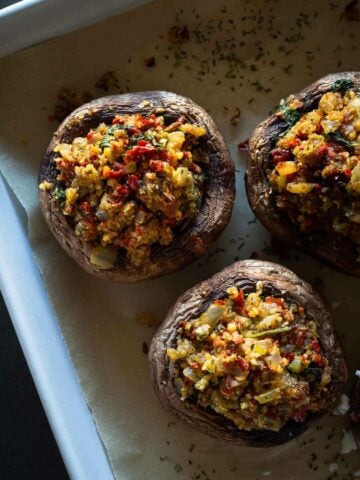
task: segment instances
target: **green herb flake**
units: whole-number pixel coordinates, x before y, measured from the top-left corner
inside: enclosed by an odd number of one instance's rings
[[[353,86],[353,81],[349,79],[339,79],[332,84],[332,90],[333,92],[344,91],[351,89]]]
[[[106,148],[110,148],[110,137],[108,136],[104,136],[104,137],[100,143],[99,147],[103,150]]]
[[[337,132],[328,132],[330,133],[326,134],[327,139],[340,145],[347,149],[352,150],[354,146],[354,145],[351,141],[344,137],[341,133]]]
[[[300,118],[302,114],[299,110],[293,109],[290,108],[287,104],[285,100],[282,100],[280,103],[279,109],[282,114],[282,116],[285,121],[289,126],[293,126]]]
[[[183,469],[181,465],[177,463],[176,464],[175,462],[174,469],[177,473],[181,473]]]
[[[57,186],[54,190],[52,194],[53,199],[54,199],[59,202],[59,203],[61,207],[64,205],[66,198],[65,189],[59,186]]]
[[[266,337],[270,335],[275,335],[288,332],[292,330],[294,328],[291,326],[284,326],[286,327],[281,327],[274,329],[263,331],[253,333],[251,332],[245,334],[245,338],[259,338]]]

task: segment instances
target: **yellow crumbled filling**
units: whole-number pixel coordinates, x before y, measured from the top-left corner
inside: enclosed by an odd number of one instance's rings
[[[270,430],[277,431],[290,419],[303,423],[309,413],[321,410],[326,402],[327,387],[331,380],[331,370],[319,344],[316,323],[313,319],[307,317],[303,307],[275,294],[259,282],[251,293],[246,293],[234,286],[228,289],[223,298],[214,300],[202,314],[188,321],[180,321],[175,345],[167,350],[168,359],[176,366],[179,373],[174,381],[183,402],[195,403],[200,407],[209,408],[230,420],[241,430]]]
[[[360,94],[351,89],[344,92],[330,91],[322,95],[317,108],[302,115],[285,134],[277,140],[275,148],[271,151],[268,175],[277,207],[284,211],[292,223],[296,224],[302,232],[308,233],[319,231],[332,235],[337,234],[342,236],[344,254],[347,250],[355,253],[360,258]],[[289,109],[286,114],[294,114],[294,110]],[[289,105],[295,109],[301,107],[301,104],[297,106]]]
[[[58,144],[54,150],[57,154],[56,163],[58,173],[55,186],[44,182],[40,185],[40,189],[52,189],[52,197],[60,203],[63,214],[72,219],[76,236],[95,245],[90,261],[100,268],[111,268],[111,259],[116,260],[118,251],[124,251],[130,264],[139,265],[149,259],[152,245],[169,245],[174,239],[176,227],[185,221],[191,221],[197,214],[201,205],[204,177],[203,166],[207,161],[206,156],[200,154],[199,141],[206,133],[204,126],[187,123],[182,116],[168,126],[162,116],[133,114],[114,116],[111,126],[103,123],[90,130],[86,137],[77,137],[70,143]]]
[[[39,184],[39,189],[42,190],[51,190],[53,188],[53,184],[52,183],[47,181],[44,181]]]

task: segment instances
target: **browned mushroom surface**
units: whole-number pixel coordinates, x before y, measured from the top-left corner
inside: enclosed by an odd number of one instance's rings
[[[230,219],[235,194],[233,165],[222,137],[207,112],[187,98],[168,92],[150,91],[104,97],[84,105],[68,116],[55,133],[41,164],[39,178],[41,207],[51,230],[64,249],[86,270],[101,277],[124,283],[151,278],[178,270],[203,253],[220,234]]]
[[[303,432],[313,420],[323,413],[332,409],[338,400],[347,378],[347,368],[343,353],[337,340],[328,307],[311,286],[300,279],[291,271],[277,264],[255,260],[246,260],[234,264],[187,291],[175,304],[152,340],[149,356],[154,387],[163,406],[187,423],[209,435],[234,444],[263,447],[284,443]]]
[[[328,75],[281,102],[280,109],[257,127],[250,140],[250,159],[246,175],[246,186],[249,202],[255,214],[270,231],[282,240],[301,249],[344,272],[356,276],[360,276],[360,98],[359,94],[360,74],[355,71]]]

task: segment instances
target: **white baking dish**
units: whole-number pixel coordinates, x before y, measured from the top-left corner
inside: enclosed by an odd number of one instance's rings
[[[211,480],[237,480],[240,472],[243,480],[266,477],[291,480],[328,478],[330,463],[340,477],[359,468],[355,450],[338,462],[344,432],[348,427],[345,417],[327,415],[299,438],[283,446],[264,450],[238,449],[206,437],[179,422],[162,410],[152,390],[145,352],[155,328],[140,324],[138,314],[147,311],[160,321],[178,296],[189,287],[238,259],[248,258],[255,252],[262,258],[283,263],[303,278],[318,285],[333,307],[337,331],[343,337],[351,372],[358,368],[359,319],[358,281],[324,267],[307,257],[291,251],[282,260],[271,250],[269,235],[253,217],[246,199],[243,178],[247,156],[237,150],[238,143],[247,139],[255,127],[282,98],[329,72],[354,69],[354,54],[359,30],[356,22],[345,23],[341,4],[329,9],[326,0],[319,0],[319,14],[315,16],[313,2],[246,0],[228,0],[207,1],[159,0],[127,13],[98,22],[102,17],[141,2],[47,1],[21,3],[4,11],[0,17],[1,55],[93,22],[97,24],[67,34],[35,47],[1,59],[0,96],[1,111],[7,114],[0,118],[0,164],[5,178],[25,208],[29,219],[29,239],[37,265],[16,255],[15,249],[24,244],[30,255],[24,231],[9,233],[20,217],[7,221],[1,208],[0,218],[4,218],[0,241],[5,257],[0,267],[5,296],[68,468],[73,478],[107,479],[107,472],[95,470],[106,466],[106,459],[90,417],[83,396],[95,420],[116,478],[120,480],[158,480],[204,478],[203,470]],[[213,248],[191,266],[170,276],[132,285],[117,285],[86,275],[60,248],[50,234],[38,207],[37,176],[40,159],[56,126],[49,120],[60,88],[67,87],[76,92],[91,91],[95,97],[107,94],[97,88],[98,79],[107,71],[114,71],[120,84],[110,92],[166,89],[188,96],[209,110],[230,148],[237,172],[237,197],[232,219]],[[179,22],[189,28],[189,39],[179,52],[169,39],[169,31]],[[32,271],[39,267],[56,320],[50,310],[46,295],[34,291],[41,279],[36,272],[36,282],[27,274],[30,263]],[[29,306],[45,299],[34,318],[35,326],[27,317]],[[50,349],[37,342],[46,332],[44,343],[53,342],[59,346]],[[0,201],[14,212],[5,189]],[[53,368],[56,355],[68,364],[64,367]],[[156,66],[149,68],[144,60],[156,56]],[[237,111],[242,113],[236,126],[231,120]],[[333,32],[343,28],[348,36],[334,36]],[[67,349],[76,370],[75,376],[67,359]],[[233,35],[244,46],[231,47]],[[267,51],[264,57],[258,51],[259,45]],[[70,392],[63,398],[60,387]],[[200,69],[203,64],[208,68],[206,75]],[[290,39],[291,57],[285,39]],[[76,375],[81,383],[81,392],[76,383]],[[65,348],[59,330],[67,341]]]
[[[110,465],[90,412],[86,404],[75,372],[71,362],[54,313],[45,290],[28,242],[26,228],[27,218],[23,209],[5,182],[4,178],[0,175],[0,198],[1,210],[0,233],[0,287],[18,337],[46,413],[70,476],[77,480],[109,480],[114,478]]]
[[[110,16],[144,4],[151,0],[103,0],[99,1],[87,0],[24,0],[0,10],[0,57],[60,35],[70,32],[86,25],[90,25]]]

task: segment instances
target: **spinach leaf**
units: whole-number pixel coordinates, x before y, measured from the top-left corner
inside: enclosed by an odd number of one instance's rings
[[[326,134],[327,139],[342,146],[347,149],[352,150],[354,146],[352,142],[343,136],[341,133],[337,132],[328,132],[330,133]]]
[[[110,148],[110,142],[115,139],[114,138],[114,133],[119,130],[125,130],[124,126],[120,124],[114,124],[109,128],[108,132],[104,136],[99,145],[102,150],[106,148]]]
[[[299,110],[295,110],[290,108],[285,102],[281,102],[279,108],[282,114],[283,118],[289,126],[293,126],[300,118],[302,114]]]
[[[333,92],[344,91],[351,89],[353,86],[353,81],[349,79],[339,79],[332,84],[332,90]]]
[[[119,130],[126,130],[126,126],[125,128],[124,125],[118,124],[114,124],[109,128],[108,133],[110,135],[114,135],[115,132]]]
[[[65,204],[66,197],[65,190],[63,187],[59,186],[57,186],[54,190],[52,194],[52,197],[57,201],[58,201],[61,207]]]
[[[107,135],[105,135],[101,141],[99,146],[103,151],[106,148],[110,148],[110,141],[113,140],[113,136]]]

